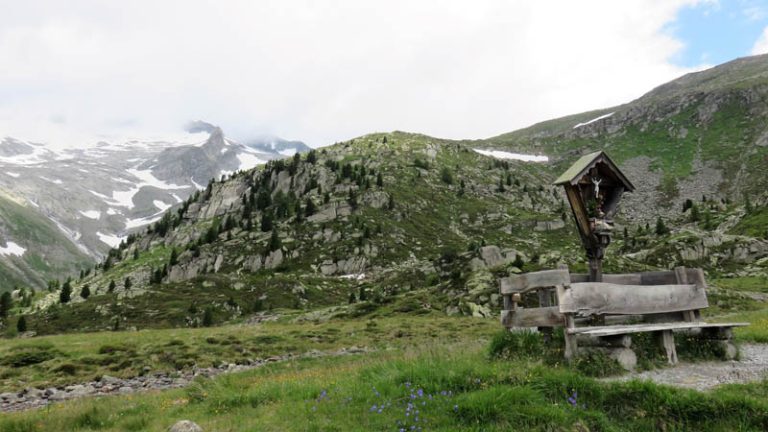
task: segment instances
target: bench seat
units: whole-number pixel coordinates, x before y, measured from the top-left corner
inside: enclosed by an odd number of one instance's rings
[[[567,333],[572,335],[577,334],[598,337],[612,336],[625,334],[647,332],[674,330],[681,330],[699,328],[727,328],[748,326],[750,323],[716,323],[694,322],[675,322],[671,323],[651,323],[628,325],[622,325],[600,326],[571,328],[566,329]]]

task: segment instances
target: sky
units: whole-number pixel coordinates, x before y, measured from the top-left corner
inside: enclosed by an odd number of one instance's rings
[[[59,146],[84,147],[101,140],[177,138],[186,122],[199,119],[222,126],[228,136],[242,140],[259,135],[276,135],[320,146],[373,132],[403,130],[447,138],[485,138],[518,129],[546,119],[625,103],[676,77],[743,56],[768,52],[768,0],[535,0],[378,0],[133,0],[129,2],[106,0],[0,0],[0,135]]]

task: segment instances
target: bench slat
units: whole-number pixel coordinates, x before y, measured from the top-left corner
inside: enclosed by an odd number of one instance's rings
[[[524,293],[538,288],[553,287],[560,285],[570,285],[570,279],[569,271],[566,269],[557,269],[555,270],[548,270],[517,275],[512,275],[506,278],[501,279],[501,286],[500,291],[502,295],[507,295],[515,293]]]
[[[588,282],[586,283],[574,283],[568,289],[558,288],[558,294],[560,313],[571,313],[580,316],[602,315],[606,314],[625,315],[636,315],[678,312],[688,310],[703,309],[709,307],[705,291],[692,284],[682,285],[664,285],[646,286],[614,284],[601,282]]]
[[[563,316],[556,305],[552,307],[534,308],[519,308],[513,311],[502,311],[501,314],[502,325],[506,327],[563,327]]]
[[[750,325],[747,323],[716,323],[694,322],[678,322],[676,323],[645,324],[612,326],[604,326],[586,327],[567,329],[568,334],[579,334],[599,337],[625,334],[646,332],[700,328],[712,328],[719,327],[723,328],[732,327],[740,327]]]

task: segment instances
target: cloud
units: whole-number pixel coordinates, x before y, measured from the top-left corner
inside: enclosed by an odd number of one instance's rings
[[[90,134],[138,135],[178,131],[191,119],[207,120],[236,136],[264,133],[305,140],[314,145],[323,145],[373,131],[406,130],[453,138],[480,138],[502,133],[553,117],[619,104],[637,97],[657,85],[690,71],[671,62],[684,45],[664,31],[682,7],[700,4],[695,0],[612,0],[512,2],[504,0],[375,1],[371,0],[222,0],[102,2],[91,0],[54,1],[31,0],[6,4],[0,34],[0,135],[82,144]],[[66,124],[49,121],[53,118],[67,118]]]
[[[763,31],[761,35],[755,43],[750,54],[755,55],[764,54],[768,53],[768,26]]]

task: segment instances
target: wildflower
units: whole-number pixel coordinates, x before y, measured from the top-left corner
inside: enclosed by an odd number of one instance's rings
[[[578,404],[577,399],[578,395],[576,389],[575,391],[574,389],[572,394],[567,400],[573,407],[577,407]]]

